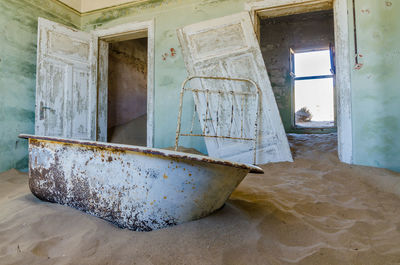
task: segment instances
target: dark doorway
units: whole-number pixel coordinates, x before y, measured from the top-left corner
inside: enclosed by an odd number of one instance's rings
[[[109,43],[108,78],[108,142],[135,145],[146,146],[147,132],[147,38],[136,39],[118,42]]]

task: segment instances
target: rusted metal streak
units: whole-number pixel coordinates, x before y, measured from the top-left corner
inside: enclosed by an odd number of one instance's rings
[[[232,81],[236,81],[249,82],[253,83],[254,86],[258,88],[258,86],[253,80],[249,79],[240,78],[224,77],[205,76],[203,76],[199,75],[197,76],[192,76],[186,79],[185,82],[186,83],[193,79],[199,78],[206,79],[223,80]]]
[[[261,91],[258,85],[254,81],[247,79],[224,77],[200,76],[191,76],[184,81],[181,88],[179,109],[175,143],[175,151],[177,151],[179,143],[179,136],[190,136],[221,139],[229,139],[250,141],[254,141],[254,156],[253,163],[256,163],[258,132],[258,120],[260,112],[260,99]],[[205,93],[205,103],[206,107],[205,112],[205,116],[202,130],[202,134],[193,134],[194,117],[198,108],[195,103],[194,113],[193,113],[190,133],[181,133],[182,126],[181,123],[183,108],[183,98],[185,92],[192,92],[197,98],[199,93]],[[230,123],[228,135],[219,135],[218,131],[224,131],[219,126],[219,113],[221,96],[218,96],[218,103],[216,117],[217,122],[214,134],[206,133],[208,126],[208,122],[213,120],[211,112],[209,108],[209,96],[211,93],[216,94],[227,94],[232,95],[232,99]],[[193,79],[204,79],[221,80],[241,82],[250,83],[255,88],[255,92],[246,92],[229,90],[201,89],[197,89],[186,87],[186,84]],[[256,102],[256,108],[254,128],[254,138],[244,137],[244,121],[245,117],[244,114],[245,96],[255,96]],[[240,105],[240,121],[237,121],[237,124],[240,124],[240,137],[231,136],[233,123],[236,121],[234,117],[235,110],[234,107],[235,96],[240,96],[241,100]],[[210,127],[214,127],[213,123]],[[210,114],[210,120],[208,117]]]
[[[206,93],[206,108],[205,121],[207,121],[209,109],[209,93]],[[207,122],[205,122],[204,125],[203,131],[203,135],[206,135]]]
[[[213,136],[208,135],[198,134],[182,134],[181,132],[180,136],[188,136],[203,137],[220,138],[228,139],[241,140],[249,141],[253,141],[256,139],[252,138],[235,137],[226,136],[212,135]]]
[[[243,124],[245,116],[244,118],[244,103],[245,99],[243,95],[241,98],[241,134],[240,138],[243,138],[243,132],[244,128]],[[254,137],[253,140],[255,140]],[[256,138],[256,135],[255,136]],[[255,164],[255,161],[254,162]]]
[[[359,63],[359,61],[358,56],[359,58],[358,50],[358,46],[357,29],[357,24],[356,7],[356,0],[352,0],[352,6],[353,18],[353,22],[354,32],[353,30],[354,38],[354,54],[356,67]]]
[[[255,93],[247,92],[237,92],[229,90],[230,91],[218,90],[205,90],[190,88],[184,88],[184,90],[195,92],[209,93],[222,94],[229,94],[242,95],[247,96],[251,95],[255,95]]]
[[[73,144],[84,145],[93,147],[97,147],[105,149],[109,149],[112,151],[122,151],[120,152],[128,151],[161,156],[169,158],[180,159],[184,159],[201,162],[206,162],[212,164],[224,165],[239,168],[245,169],[249,169],[250,173],[254,173],[263,174],[264,172],[260,167],[253,165],[233,162],[216,158],[212,158],[205,156],[180,152],[166,150],[160,149],[135,146],[118,144],[105,143],[101,142],[70,139],[56,137],[42,136],[38,136],[26,134],[20,134],[19,138],[32,139],[60,142],[68,144]]]

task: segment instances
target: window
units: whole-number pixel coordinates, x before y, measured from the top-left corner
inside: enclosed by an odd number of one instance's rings
[[[300,128],[317,128],[332,127],[335,125],[334,104],[334,77],[330,50],[325,50],[302,52],[293,52],[291,49],[291,63],[292,69],[291,74],[293,79],[294,89],[294,115],[295,127]]]

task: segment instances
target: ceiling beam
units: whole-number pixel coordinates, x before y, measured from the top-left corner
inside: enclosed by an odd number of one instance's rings
[[[82,15],[89,13],[106,9],[113,8],[126,5],[149,1],[150,0],[95,0],[97,1],[89,0],[56,0],[69,7]]]

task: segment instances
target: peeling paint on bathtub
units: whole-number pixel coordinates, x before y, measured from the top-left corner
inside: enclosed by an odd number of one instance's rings
[[[30,163],[29,186],[33,194],[40,199],[73,207],[109,221],[120,227],[138,231],[149,231],[201,218],[221,208],[232,192],[247,174],[251,171],[263,173],[263,170],[255,166],[236,163],[190,154],[163,150],[102,143],[90,141],[79,141],[67,139],[39,137],[24,135],[20,137],[29,138],[29,149]]]

